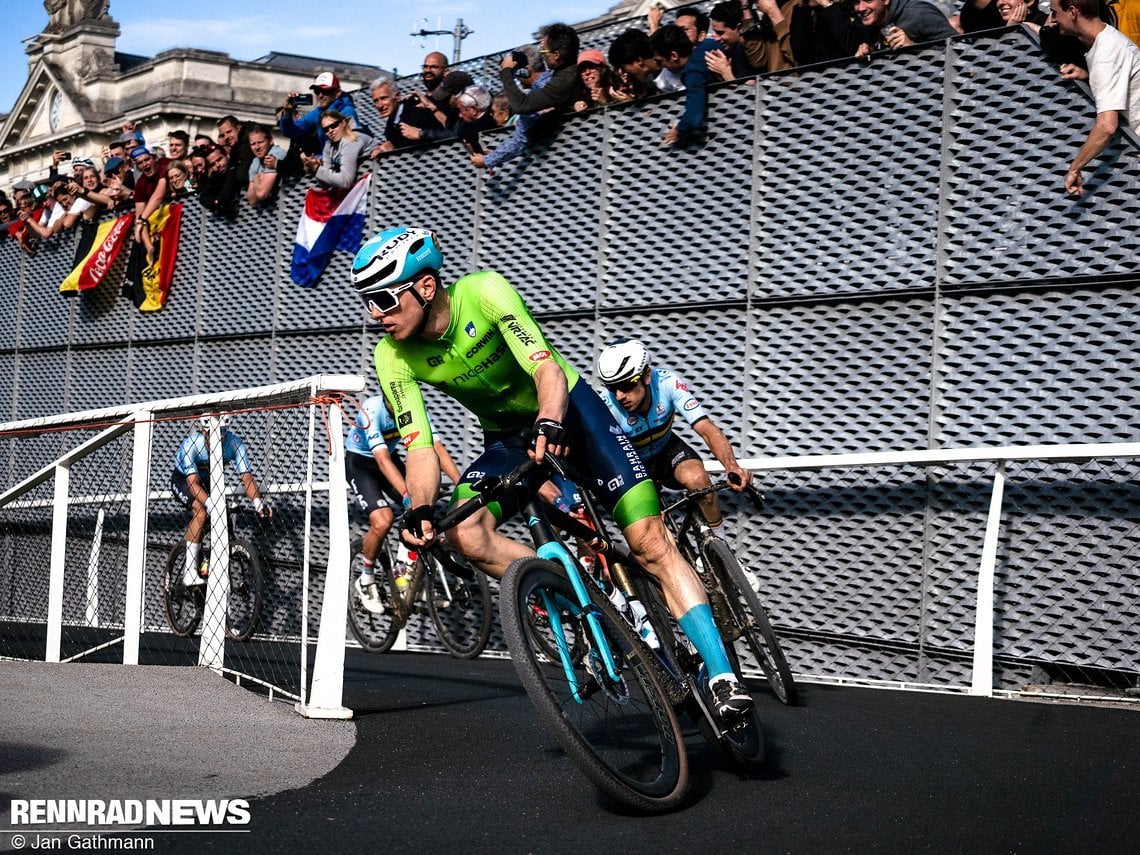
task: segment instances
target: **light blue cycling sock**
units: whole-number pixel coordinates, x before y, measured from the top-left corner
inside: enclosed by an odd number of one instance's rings
[[[678,621],[682,630],[696,648],[705,663],[711,680],[717,677],[733,674],[722,640],[713,620],[711,608],[706,602],[690,608]]]

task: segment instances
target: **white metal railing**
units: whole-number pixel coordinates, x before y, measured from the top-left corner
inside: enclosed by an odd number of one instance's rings
[[[754,458],[739,461],[741,466],[754,472],[865,468],[902,465],[931,466],[978,462],[996,464],[993,479],[977,576],[977,594],[974,619],[974,639],[970,695],[994,696],[994,633],[995,611],[994,589],[1006,478],[1007,464],[1013,461],[1079,462],[1097,459],[1140,458],[1140,443],[1100,443],[990,447]],[[705,464],[710,471],[724,471],[718,462]]]
[[[354,375],[316,375],[299,381],[215,394],[183,397],[0,424],[0,437],[33,436],[47,431],[108,427],[0,493],[0,508],[43,506],[44,499],[22,500],[33,489],[54,478],[44,661],[60,663],[68,512],[76,501],[90,502],[96,495],[70,496],[72,465],[131,431],[133,435],[129,493],[122,494],[130,503],[123,624],[123,664],[138,664],[142,625],[149,505],[155,493],[149,489],[154,421],[176,414],[184,415],[276,403],[315,401],[319,396],[361,392],[365,379]],[[315,407],[309,407],[307,470],[302,485],[306,493],[304,542],[309,544],[312,530],[312,495],[316,488],[329,493],[329,553],[311,690],[307,690],[307,620],[301,619],[300,690],[299,711],[311,717],[347,717],[351,713],[342,706],[343,668],[349,560],[348,547],[347,488],[344,475],[342,417],[338,406],[329,408],[329,473],[327,482],[314,483],[314,439],[318,434]],[[217,557],[218,571],[210,574],[206,602],[214,604],[203,617],[198,663],[221,671],[225,639],[225,616],[228,581],[228,529],[222,524],[210,528],[211,554]],[[98,626],[98,568],[103,513],[100,509],[83,585],[89,595],[86,610],[88,626]],[[211,442],[210,508],[224,508],[227,494],[221,460],[221,441]],[[307,608],[310,554],[306,548],[303,561],[302,616]],[[220,434],[216,418],[211,429],[216,440]]]

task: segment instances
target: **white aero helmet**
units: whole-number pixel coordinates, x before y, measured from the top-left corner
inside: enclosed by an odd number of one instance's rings
[[[630,338],[621,338],[606,347],[599,355],[596,368],[599,378],[607,386],[639,380],[649,366],[650,354],[640,341]]]

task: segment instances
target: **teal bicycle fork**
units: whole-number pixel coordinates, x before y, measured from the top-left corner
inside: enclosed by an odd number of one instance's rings
[[[583,615],[592,640],[592,647],[604,667],[606,677],[615,684],[621,680],[613,652],[602,628],[597,605],[593,602],[577,561],[565,546],[556,538],[537,501],[531,499],[524,508],[528,527],[540,558],[554,562],[563,567],[574,591],[577,604],[567,604]],[[574,670],[570,648],[561,619],[561,605],[544,589],[543,598],[551,630],[555,638],[563,670],[571,688],[573,698],[579,703],[583,703],[582,687]]]

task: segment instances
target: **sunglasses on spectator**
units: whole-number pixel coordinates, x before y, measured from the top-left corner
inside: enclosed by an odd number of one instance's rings
[[[328,124],[322,124],[321,127],[326,133],[342,124],[343,124],[343,120],[339,120]]]
[[[615,383],[610,383],[604,384],[607,389],[613,392],[619,392],[626,393],[630,392],[640,384],[644,376],[644,371],[627,380]]]
[[[400,304],[400,294],[412,288],[416,280],[412,280],[390,289],[381,290],[366,297],[366,306],[370,313],[390,314],[398,309]]]

